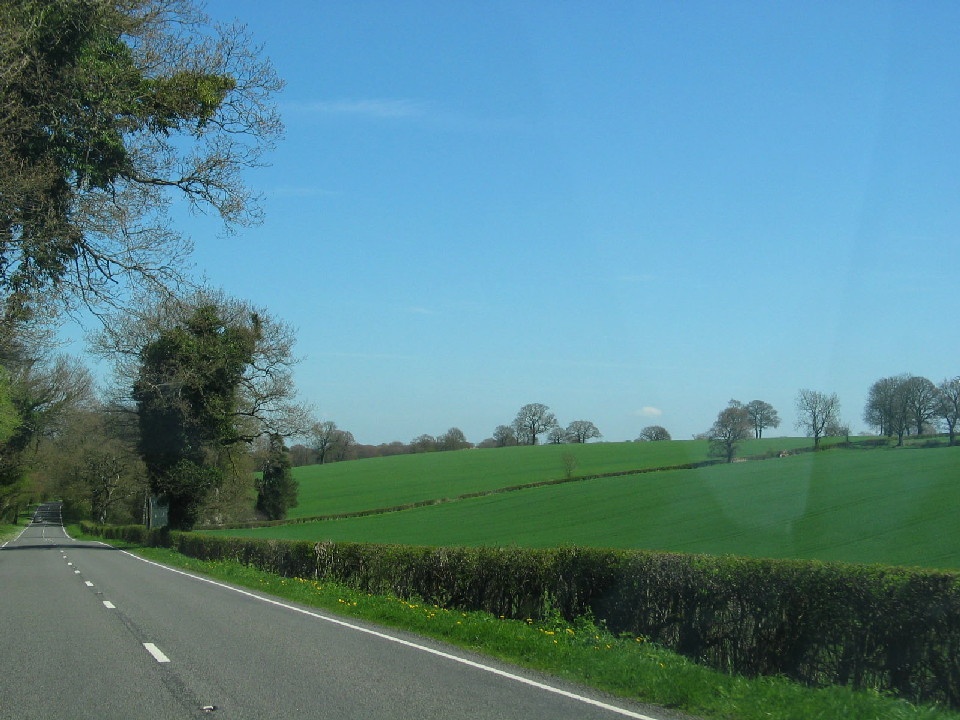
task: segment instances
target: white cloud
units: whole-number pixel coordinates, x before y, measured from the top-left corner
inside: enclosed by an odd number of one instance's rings
[[[646,406],[637,411],[637,414],[643,417],[647,417],[654,418],[660,417],[663,413],[661,409],[651,406]]]

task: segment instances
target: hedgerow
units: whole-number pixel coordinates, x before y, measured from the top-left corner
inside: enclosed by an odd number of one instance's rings
[[[177,532],[147,531],[141,526],[99,528],[85,524],[84,531],[143,544],[170,547],[186,555],[206,560],[235,560],[282,576],[334,580],[364,592],[418,599],[444,607],[484,611],[512,619],[541,618],[556,612],[568,620],[590,614],[613,632],[641,636],[710,666],[747,675],[781,675],[816,686],[835,684],[892,692],[912,701],[960,707],[960,574],[891,567],[581,548],[529,549],[516,547],[442,548],[347,543],[238,539]]]

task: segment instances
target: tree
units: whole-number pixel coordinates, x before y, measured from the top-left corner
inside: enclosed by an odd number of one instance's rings
[[[29,318],[47,301],[66,306],[120,301],[129,285],[168,286],[178,283],[190,244],[172,230],[166,207],[177,196],[198,209],[213,209],[230,228],[259,221],[259,209],[243,178],[247,169],[260,165],[263,152],[271,148],[283,129],[271,99],[283,85],[241,25],[214,25],[188,0],[56,0],[6,0],[0,4],[0,210],[0,264],[1,332]]]
[[[523,405],[512,424],[519,444],[536,445],[538,441],[538,436],[548,432],[558,425],[556,418],[546,405],[538,403]]]
[[[657,425],[654,425],[643,428],[637,441],[668,441],[672,439],[670,434],[664,427]]]
[[[179,529],[191,529],[198,520],[202,501],[222,480],[219,451],[244,441],[249,433],[237,420],[241,384],[247,367],[252,363],[262,324],[254,316],[248,324],[225,325],[214,305],[200,305],[183,325],[167,329],[142,349],[139,375],[133,387],[132,396],[137,405],[140,432],[139,449],[147,468],[152,491],[169,499],[169,525]]]
[[[566,431],[558,425],[549,430],[547,434],[547,442],[550,444],[563,444],[567,439]]]
[[[89,372],[78,360],[65,356],[59,356],[49,360],[38,358],[21,358],[16,366],[10,369],[8,390],[10,407],[17,416],[4,443],[0,443],[0,518],[15,504],[40,439],[62,432],[66,420],[70,414],[90,404],[93,398],[93,382]]]
[[[767,402],[759,400],[755,400],[746,404],[746,408],[753,427],[756,439],[762,438],[762,433],[765,428],[775,428],[779,427],[781,421],[775,408]]]
[[[868,397],[863,416],[865,422],[878,429],[880,435],[885,436],[898,435],[898,445],[902,445],[904,435],[909,431],[910,423],[910,414],[907,394],[904,389],[911,376],[904,374],[883,378],[874,383],[869,390]]]
[[[243,367],[231,420],[246,443],[258,437],[278,434],[284,437],[301,436],[310,434],[312,418],[307,408],[296,400],[296,390],[293,380],[293,369],[298,361],[292,353],[296,335],[289,325],[275,318],[265,309],[226,295],[220,290],[205,288],[187,294],[182,297],[138,295],[133,308],[105,315],[104,325],[92,338],[92,352],[113,364],[112,403],[121,406],[130,401],[130,389],[140,378],[143,349],[174,328],[185,328],[199,307],[209,307],[225,326],[247,329],[254,341],[251,360]]]
[[[315,452],[317,464],[324,464],[328,459],[332,448],[338,436],[338,429],[336,423],[332,421],[315,422],[311,427],[309,433],[311,449]]]
[[[423,453],[438,451],[438,445],[437,440],[434,436],[427,434],[421,434],[410,441],[410,451],[413,453]]]
[[[292,475],[288,452],[280,435],[272,434],[269,438],[269,451],[267,459],[262,468],[262,475],[257,485],[258,494],[256,508],[261,513],[269,520],[280,520],[286,517],[288,509],[297,505],[298,484]]]
[[[945,421],[948,429],[949,443],[952,447],[955,443],[957,426],[960,421],[960,376],[943,380],[938,387],[939,391],[939,401],[937,407],[937,416]]]
[[[591,421],[581,420],[577,420],[570,423],[567,427],[565,433],[566,439],[572,443],[585,443],[592,439],[598,439],[602,436],[599,430]]]
[[[472,445],[466,438],[462,430],[456,427],[452,427],[436,439],[436,443],[439,450],[446,451],[450,451],[464,449],[472,447]]]
[[[731,400],[726,408],[720,412],[708,433],[711,455],[725,458],[729,464],[733,461],[737,448],[742,441],[750,437],[753,427],[747,409],[742,404],[735,400]]]
[[[514,446],[518,444],[518,439],[515,431],[513,427],[504,425],[500,425],[495,428],[492,438],[494,440],[496,447],[501,447]]]
[[[839,401],[835,393],[829,395],[820,392],[807,389],[801,389],[798,394],[796,400],[797,419],[796,424],[797,429],[804,431],[807,436],[814,438],[814,448],[819,448],[820,440],[828,427],[838,427],[842,424],[839,418]]]
[[[923,435],[926,426],[937,416],[938,405],[940,400],[937,388],[929,379],[918,376],[911,376],[903,382],[900,390],[904,395],[904,401],[910,416],[910,420],[918,435]]]
[[[331,448],[331,456],[333,461],[339,462],[352,458],[354,453],[356,444],[355,439],[351,432],[341,429],[334,432],[333,442]]]

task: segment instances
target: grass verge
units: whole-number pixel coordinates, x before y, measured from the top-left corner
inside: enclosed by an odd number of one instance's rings
[[[635,637],[615,637],[587,617],[570,624],[557,617],[544,622],[503,620],[487,613],[454,611],[394,597],[365,595],[340,584],[272,575],[234,562],[202,562],[165,549],[128,547],[144,557],[292,601],[419,634],[633,700],[663,706],[711,720],[806,720],[813,718],[844,718],[848,720],[960,720],[960,714],[933,707],[923,707],[868,691],[855,691],[839,687],[813,689],[779,678],[746,678],[713,671]],[[82,537],[77,526],[68,529],[72,537]]]

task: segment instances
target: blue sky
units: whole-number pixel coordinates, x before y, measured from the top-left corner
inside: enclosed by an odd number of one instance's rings
[[[478,443],[530,401],[548,404],[562,424],[591,419],[610,442],[635,438],[647,424],[662,424],[678,439],[707,429],[729,399],[771,401],[785,421],[776,434],[794,434],[794,398],[801,387],[839,394],[843,417],[858,431],[869,384],[883,376],[910,371],[936,381],[960,374],[960,344],[956,320],[960,258],[960,4],[953,2],[346,2],[217,0],[206,7],[215,19],[244,21],[288,85],[278,100],[288,131],[266,168],[250,174],[250,183],[265,196],[266,223],[224,239],[213,222],[189,217],[183,227],[197,243],[196,262],[214,284],[269,310],[298,329],[298,387],[322,419],[333,420],[365,444],[404,440],[457,426]]]

